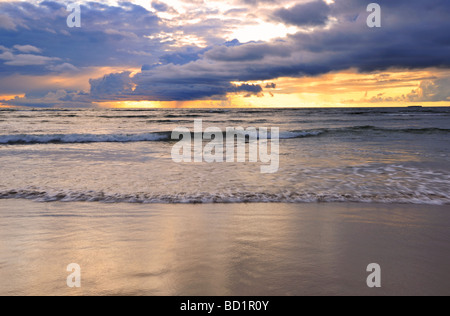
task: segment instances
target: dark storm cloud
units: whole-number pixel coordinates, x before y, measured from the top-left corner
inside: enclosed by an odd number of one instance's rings
[[[143,72],[131,78],[131,72],[126,72],[110,74],[101,78],[90,81],[91,87],[90,97],[92,101],[98,101],[107,100],[111,101],[130,100],[165,101],[183,101],[207,99],[223,100],[228,93],[243,94],[247,96],[255,95],[259,95],[263,92],[263,88],[259,85],[255,84],[242,84],[240,85],[232,84],[228,78],[210,78],[205,74],[200,74],[194,79],[184,76],[176,79],[177,75],[167,73],[166,76],[161,76],[157,79],[147,80],[154,76],[150,74],[157,68]],[[168,71],[178,67],[172,64],[167,66]]]
[[[330,12],[330,7],[322,0],[318,0],[311,2],[298,4],[291,8],[287,9],[283,8],[278,10],[274,13],[274,17],[287,24],[299,26],[315,26],[322,25],[326,24],[328,20],[328,16]]]
[[[450,2],[444,0],[416,1],[399,0],[395,1],[382,0],[378,1],[382,8],[382,27],[371,29],[367,27],[366,22],[367,15],[366,4],[355,0],[338,0],[332,8],[338,20],[337,24],[329,30],[321,30],[311,34],[299,33],[293,36],[294,46],[303,52],[326,56],[321,56],[321,65],[337,70],[353,67],[363,71],[384,70],[393,67],[405,68],[409,69],[431,67],[450,67],[450,41],[448,35],[441,31],[450,28],[450,21],[448,17],[450,13]],[[348,18],[352,16],[359,16],[355,21]]]
[[[287,50],[283,47],[283,41],[278,43],[269,44],[261,43],[260,44],[254,43],[250,43],[246,45],[232,46],[233,47],[222,46],[216,47],[209,51],[205,54],[205,58],[217,61],[238,62],[254,61],[263,59],[270,56],[287,57],[291,56],[291,52]]]
[[[149,60],[150,53],[156,52],[154,60],[157,61],[158,53],[163,49],[158,40],[151,41],[143,36],[157,34],[163,29],[157,16],[141,7],[128,3],[122,3],[121,7],[114,7],[104,4],[91,2],[81,6],[82,28],[68,28],[66,22],[68,15],[65,5],[57,2],[44,1],[38,4],[23,2],[0,2],[0,45],[11,49],[17,45],[29,45],[38,48],[41,52],[42,57],[59,59],[61,64],[66,63],[79,67],[123,66],[125,60],[129,66],[139,67]],[[51,67],[46,67],[47,63],[42,67],[20,67],[14,63],[3,62],[0,59],[0,74],[14,73],[31,74],[42,74],[53,71]],[[54,61],[51,65],[57,65]]]
[[[97,99],[101,99],[104,97],[108,98],[108,96],[113,95],[125,95],[131,93],[133,88],[133,84],[131,78],[130,79],[131,72],[124,72],[120,73],[115,73],[107,75],[100,79],[91,79],[90,82],[91,89],[90,92],[92,97]]]
[[[249,96],[250,95],[257,95],[263,92],[263,88],[259,85],[253,84],[244,84],[240,85],[237,85],[233,87],[231,92],[239,93],[240,92],[247,92]]]
[[[201,55],[208,51],[209,49],[208,48],[204,49],[200,49],[193,47],[186,47],[188,48],[183,48],[176,52],[168,54],[162,55],[159,59],[160,62],[164,64],[169,64],[182,65],[200,59]]]

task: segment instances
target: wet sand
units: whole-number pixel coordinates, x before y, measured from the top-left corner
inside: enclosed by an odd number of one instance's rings
[[[378,204],[207,204],[191,205],[78,203],[40,203],[23,200],[0,200],[0,295],[257,295],[450,295],[450,206],[437,206]],[[378,263],[381,267],[382,288],[369,289],[366,284],[366,268],[371,263]],[[66,284],[67,273],[66,268],[71,262],[81,265],[82,288],[68,288]]]

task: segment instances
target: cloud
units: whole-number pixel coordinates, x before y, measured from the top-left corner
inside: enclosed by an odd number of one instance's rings
[[[4,63],[5,65],[12,66],[25,66],[44,65],[50,63],[50,62],[59,60],[59,58],[53,58],[49,57],[41,56],[26,54],[20,54],[18,55],[14,55],[12,60],[10,60]]]
[[[208,51],[205,55],[205,58],[217,61],[238,62],[243,62],[263,60],[265,58],[274,56],[281,57],[289,57],[292,52],[284,48],[282,43],[267,44],[248,43],[249,44],[229,47],[223,46],[216,47]]]
[[[320,26],[325,25],[328,21],[328,16],[331,10],[327,4],[322,0],[316,0],[311,2],[298,4],[288,9],[283,8],[278,10],[274,12],[274,18],[284,23],[297,26]]]
[[[359,104],[364,103],[379,103],[392,102],[403,103],[438,102],[446,102],[450,101],[450,76],[448,76],[448,72],[445,72],[442,77],[425,78],[403,77],[403,76],[397,79],[390,78],[390,75],[379,75],[379,80],[377,80],[374,87],[374,80],[369,80],[365,85],[373,91],[378,91],[380,83],[384,83],[383,88],[387,90],[391,88],[417,86],[408,93],[400,95],[392,95],[392,93],[386,94],[389,92],[379,92],[374,96],[368,97],[369,93],[366,91],[364,98],[359,100],[345,100],[344,103],[355,103]],[[411,81],[417,82],[415,81],[422,79],[418,85],[412,84]],[[365,80],[358,79],[359,83],[360,82]]]
[[[407,95],[401,98],[410,102],[429,102],[450,101],[450,77],[438,78],[440,79],[422,81],[417,89],[413,90]]]
[[[0,75],[15,72],[22,74],[43,75],[53,71],[67,71],[88,67],[137,68],[143,70],[133,76],[130,72],[113,72],[99,79],[91,79],[89,96],[83,95],[83,100],[143,100],[154,101],[223,100],[230,93],[257,95],[276,87],[250,85],[249,82],[271,81],[278,78],[315,76],[352,69],[364,73],[399,69],[450,68],[450,42],[445,30],[450,29],[450,2],[446,0],[377,0],[382,8],[382,28],[369,28],[366,23],[368,3],[358,0],[336,0],[331,5],[321,1],[297,1],[295,6],[288,6],[291,1],[276,1],[238,0],[233,2],[236,6],[229,17],[224,14],[230,10],[230,5],[216,8],[206,6],[204,2],[185,3],[188,9],[174,14],[173,20],[161,18],[144,7],[121,1],[117,6],[91,2],[82,4],[83,28],[70,30],[65,24],[67,13],[63,4],[48,1],[40,5],[24,2],[0,3],[0,13],[16,20],[15,29],[0,29],[0,40],[3,46],[0,52]],[[262,19],[268,23],[282,23],[299,27],[299,31],[282,39],[242,44],[238,41],[227,42],[229,34],[241,26],[259,23]],[[408,99],[421,98],[431,100],[446,99],[447,82],[435,80],[416,89]],[[36,51],[18,53],[8,48],[18,45],[36,47],[50,57],[38,56]],[[159,2],[153,2],[153,7],[160,12],[166,8]],[[248,14],[251,5],[258,5],[251,11],[253,15]],[[246,82],[237,86],[232,82]]]
[[[0,14],[0,29],[11,30],[16,30],[16,24],[15,24],[13,19],[7,15],[3,14]]]
[[[240,85],[234,85],[231,90],[230,92],[238,93],[243,92],[247,93],[246,94],[245,96],[248,97],[253,96],[251,95],[262,96],[263,88],[262,89],[261,85],[253,84],[242,84]]]
[[[443,0],[431,0],[427,4],[415,1],[412,7],[411,1],[399,0],[394,3],[390,1],[380,1],[384,8],[384,12],[391,12],[382,29],[369,29],[366,24],[366,17],[362,15],[356,19],[347,17],[364,13],[366,8],[355,0],[337,0],[330,10],[338,22],[330,29],[320,29],[310,33],[301,32],[291,36],[284,40],[270,43],[251,43],[227,47],[223,45],[208,50],[198,59],[185,64],[175,65],[158,65],[132,77],[136,87],[132,94],[137,98],[147,98],[151,100],[192,100],[213,97],[224,97],[230,90],[229,82],[268,80],[284,77],[316,76],[334,71],[356,69],[361,72],[383,71],[390,68],[417,69],[430,67],[445,68],[450,67],[450,46],[448,41],[443,38],[441,29],[450,28],[450,23],[443,12],[450,12],[450,4]],[[302,6],[322,7],[316,1]],[[423,24],[414,23],[418,19],[423,20]]]
[[[12,50],[2,46],[1,48],[3,52],[0,56],[0,60],[5,60],[4,65],[9,66],[16,66],[20,67],[29,66],[35,66],[46,65],[60,60],[59,58],[53,57],[49,57],[31,54],[27,54],[28,53],[36,52],[37,53],[42,50],[30,45],[14,45]],[[26,54],[16,54],[12,53],[13,49],[17,51],[22,52]]]
[[[264,89],[260,85],[250,84],[232,84],[228,79],[224,80],[194,80],[191,82],[185,82],[182,77],[177,83],[174,76],[167,76],[165,80],[163,77],[155,78],[149,75],[152,70],[148,70],[132,77],[130,72],[113,73],[98,79],[94,79],[90,80],[90,97],[92,102],[101,101],[120,101],[124,100],[135,101],[145,100],[148,101],[185,101],[206,99],[217,100],[224,100],[226,95],[230,93],[239,94],[243,94],[247,96],[255,95],[260,96]],[[167,67],[178,67],[172,64]]]
[[[87,95],[78,91],[74,91],[58,90],[53,92],[49,92],[45,95],[41,96],[37,95],[27,95],[24,97],[17,97],[11,100],[0,100],[4,104],[14,106],[22,106],[40,108],[49,108],[53,107],[70,108],[84,108],[93,106],[87,97]]]
[[[51,70],[51,71],[56,72],[62,73],[65,72],[78,72],[79,70],[78,68],[73,65],[69,63],[64,63],[62,64],[56,65],[52,65],[47,68]]]
[[[209,50],[209,48],[184,47],[177,51],[169,54],[162,55],[159,59],[160,64],[168,64],[183,65],[199,59],[200,59],[203,54]],[[148,64],[146,69],[150,69],[148,66]]]
[[[165,12],[169,11],[170,7],[166,4],[162,2],[157,1],[153,1],[152,4],[152,8],[160,12]]]
[[[14,30],[10,22],[8,29],[0,29],[0,44],[6,47],[14,47],[23,54],[39,54],[44,51],[46,55],[58,58],[65,63],[71,64],[78,68],[85,67],[115,67],[119,66],[132,67],[141,67],[143,64],[157,62],[159,55],[165,54],[165,44],[157,40],[144,39],[144,36],[156,34],[167,28],[156,15],[140,6],[127,2],[121,2],[119,6],[112,6],[98,2],[81,2],[82,22],[82,28],[67,28],[66,20],[69,14],[64,3],[51,1],[31,2],[7,1],[9,2],[0,2],[1,25],[5,26],[5,21],[15,21]],[[14,71],[23,74],[36,74],[44,75],[52,70],[48,68],[24,67],[22,62],[21,67],[12,70],[10,65],[0,64],[0,74]],[[132,52],[141,52],[152,53],[153,60],[149,59],[149,55],[142,54],[138,55]],[[3,17],[7,16],[8,20]]]
[[[25,53],[41,53],[41,50],[38,48],[31,45],[15,45],[12,47],[20,52]]]
[[[240,0],[237,2],[242,3],[251,6],[256,6],[268,4],[275,4],[279,2],[280,1],[274,0]]]
[[[434,101],[432,102],[441,101],[450,101],[450,77],[445,78],[441,78],[433,81],[426,81],[422,82],[419,88],[419,101]],[[414,101],[416,100],[411,100]]]
[[[4,53],[0,54],[0,60],[12,60],[14,59],[14,55],[9,51],[5,51]]]
[[[133,89],[133,83],[130,77],[131,72],[123,72],[119,73],[114,73],[107,75],[102,78],[98,79],[91,79],[90,82],[91,88],[90,92],[92,97],[99,99],[104,99],[111,100],[111,97],[116,96],[121,96],[126,95],[131,93]]]

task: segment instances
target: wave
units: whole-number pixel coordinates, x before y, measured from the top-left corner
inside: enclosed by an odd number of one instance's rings
[[[335,131],[340,132],[358,132],[369,131],[382,132],[395,133],[393,132],[402,133],[425,134],[444,133],[450,133],[450,129],[434,128],[387,128],[372,126],[358,126],[340,129],[336,129]]]
[[[143,142],[166,141],[171,141],[172,131],[157,132],[138,134],[70,134],[53,134],[33,135],[29,134],[9,135],[0,135],[0,144],[7,145],[42,144],[75,143],[120,143]],[[430,128],[412,129],[414,128],[404,129],[398,129],[382,128],[371,126],[359,126],[333,129],[321,129],[280,132],[279,139],[293,139],[324,136],[335,136],[349,134],[361,134],[369,132],[384,132],[391,133],[396,132],[401,133],[424,134],[450,134],[450,129]],[[224,140],[228,134],[223,132]],[[195,133],[191,133],[191,136],[194,137]],[[267,137],[271,138],[270,133]],[[249,138],[247,134],[245,138]]]
[[[141,109],[137,108],[139,109],[113,109],[101,110],[99,111],[116,112],[156,112],[162,110],[160,109]]]
[[[170,114],[164,115],[164,118],[201,118],[205,116],[206,114],[205,112],[205,115],[195,114],[180,114],[178,115],[174,114]]]
[[[153,115],[97,115],[91,117],[97,118],[116,119],[126,119],[137,118],[148,119],[156,117]]]
[[[335,136],[349,134],[360,134],[375,132],[380,132],[389,134],[392,133],[398,133],[421,134],[450,134],[450,129],[434,128],[386,128],[367,125],[368,126],[360,126],[337,128],[331,128],[319,129],[303,131],[295,131],[289,132],[285,135],[292,135],[291,139],[292,138],[298,138],[314,136],[323,136],[321,135]]]
[[[311,130],[309,131],[299,131],[281,132],[280,135],[280,139],[291,139],[304,138],[318,136],[322,135],[327,132],[324,130]]]
[[[429,113],[434,114],[449,114],[449,108],[444,107],[442,108],[432,108],[412,107],[407,108],[395,108],[373,109],[356,109],[349,112],[342,114],[355,115],[400,115],[404,114],[411,115],[421,115]]]
[[[231,110],[219,109],[209,109],[211,110],[207,110],[205,111],[209,113],[220,114],[225,114],[231,112]]]
[[[270,114],[277,113],[281,110],[277,109],[253,109],[255,110],[248,109],[244,110],[240,109],[235,109],[236,113],[241,114]]]
[[[171,132],[159,132],[155,133],[135,134],[132,135],[122,134],[107,134],[103,135],[87,134],[76,134],[54,135],[0,135],[0,144],[14,145],[27,144],[47,144],[70,143],[97,143],[120,142],[120,143],[135,142],[168,141],[171,137]]]
[[[191,120],[185,119],[156,119],[154,120],[148,120],[145,122],[149,124],[162,123],[179,123],[184,122],[182,123],[187,123],[187,124],[192,122]],[[207,122],[209,121],[205,121],[203,122]]]
[[[23,199],[32,200],[38,202],[88,202],[121,203],[160,204],[207,204],[220,203],[224,204],[229,203],[334,203],[338,202],[367,203],[380,203],[391,204],[395,203],[404,204],[441,205],[450,205],[450,196],[441,194],[431,193],[404,193],[400,192],[396,193],[364,194],[319,194],[310,192],[298,193],[294,192],[272,193],[260,192],[254,193],[250,192],[228,193],[215,194],[213,193],[178,194],[156,195],[141,193],[135,194],[109,194],[102,192],[88,191],[84,192],[70,191],[51,191],[32,189],[26,189],[22,190],[8,190],[0,191],[0,199]]]

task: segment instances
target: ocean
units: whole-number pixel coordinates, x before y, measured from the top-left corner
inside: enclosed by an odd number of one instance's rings
[[[450,205],[450,108],[329,109],[171,109],[139,110],[114,109],[58,110],[0,110],[0,199],[26,199],[43,202],[55,201],[70,202],[90,201],[112,203],[267,203],[365,202]],[[174,128],[185,127],[193,130],[194,120],[202,119],[204,127],[255,127],[280,128],[279,171],[273,174],[260,174],[261,163],[175,163],[171,158],[171,151],[175,141],[170,138]]]

